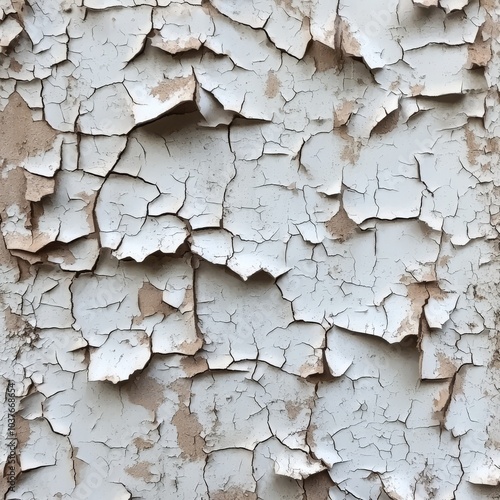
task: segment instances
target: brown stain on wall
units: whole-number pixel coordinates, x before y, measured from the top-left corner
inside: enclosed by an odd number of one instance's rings
[[[398,329],[398,333],[403,336],[415,335],[418,336],[420,331],[420,320],[423,313],[423,308],[429,298],[429,292],[425,283],[413,283],[408,285],[407,286],[407,297],[409,298],[411,305],[411,312],[402,322]]]
[[[23,331],[25,324],[24,320],[19,315],[12,312],[11,308],[8,305],[3,311],[5,326],[8,334],[11,335],[17,334]],[[2,298],[0,298],[0,304],[4,305]]]
[[[24,9],[25,1],[23,0],[12,0],[11,3],[16,13],[21,24],[23,24],[22,21],[24,17]]]
[[[491,40],[484,40],[482,36],[482,32],[480,29],[473,44],[468,44],[468,53],[467,66],[468,68],[483,67],[487,66],[492,57]]]
[[[153,448],[155,443],[151,441],[146,440],[141,437],[138,437],[133,440],[134,445],[138,448],[137,449],[142,451],[145,450]]]
[[[298,371],[299,377],[306,378],[310,376],[316,375],[320,375],[324,369],[323,364],[321,359],[317,359],[312,362],[309,360],[304,363],[299,367]]]
[[[18,93],[14,92],[10,97],[7,105],[4,110],[0,113],[0,132],[2,136],[2,141],[0,141],[0,158],[8,159],[9,163],[14,164],[18,164],[26,158],[51,149],[53,143],[56,137],[56,133],[45,121],[33,121],[31,110]]]
[[[342,59],[340,54],[321,42],[315,41],[311,41],[307,51],[313,58],[317,72],[321,73],[331,69],[340,70],[342,66]]]
[[[425,85],[421,84],[417,84],[410,86],[411,97],[412,96],[416,96],[421,94],[425,88]]]
[[[361,57],[361,47],[359,43],[351,32],[348,22],[341,18],[340,28],[341,32],[341,45],[346,54],[356,57]]]
[[[184,371],[188,377],[192,377],[198,374],[206,371],[209,369],[208,364],[206,360],[202,358],[193,357],[189,356],[190,357],[184,357],[181,361],[181,365]]]
[[[426,287],[430,297],[431,297],[437,300],[443,300],[447,297],[447,293],[440,288],[438,283],[436,282],[429,282],[431,283],[426,283]]]
[[[142,479],[146,482],[151,482],[151,480],[154,476],[150,469],[153,465],[152,462],[144,461],[125,468],[126,473],[133,477],[137,479]]]
[[[195,341],[183,341],[179,346],[179,352],[180,352],[187,355],[193,355],[197,353],[202,347],[203,345],[203,341],[202,339],[198,337]]]
[[[295,420],[299,415],[304,407],[302,405],[295,402],[289,401],[288,400],[285,404],[285,408],[287,412],[288,417],[292,420]]]
[[[11,59],[9,65],[9,69],[16,73],[18,73],[22,70],[23,66],[17,61],[13,59]]]
[[[151,95],[159,99],[160,101],[164,102],[171,97],[171,95],[177,91],[182,90],[192,81],[192,77],[180,77],[165,81],[160,83],[154,87],[151,91]]]
[[[497,0],[480,0],[480,4],[486,11],[485,21],[481,27],[481,32],[483,36],[483,39],[498,38],[500,32],[500,28],[495,20],[496,16],[495,11],[497,7]]]
[[[311,424],[307,427],[306,432],[306,442],[311,449],[317,448],[316,447],[316,443],[314,438],[314,434],[315,432],[318,428],[316,424]],[[318,383],[317,387],[318,389],[319,385]]]
[[[151,39],[152,45],[168,53],[173,54],[177,54],[181,52],[186,52],[192,50],[198,50],[202,45],[199,39],[194,36],[188,40],[182,40],[182,43],[180,43],[179,39],[175,40],[170,40],[166,41],[162,39],[160,35],[157,35]]]
[[[279,79],[277,77],[275,72],[273,71],[269,71],[266,83],[265,95],[269,98],[273,98],[277,96],[279,92],[281,83]]]
[[[434,398],[433,403],[434,417],[438,420],[443,423],[445,418],[445,412],[446,406],[449,400],[450,395],[449,392],[449,387],[441,390],[436,398]]]
[[[94,209],[97,196],[97,192],[93,192],[89,193],[84,191],[77,193],[71,198],[75,200],[80,200],[84,202],[86,206],[82,209],[86,214],[86,221],[88,226],[91,233],[95,231],[94,220]],[[60,182],[58,180],[58,175],[56,178],[56,185],[60,186]]]
[[[330,234],[341,242],[345,242],[354,236],[360,227],[351,219],[349,217],[343,206],[342,202],[339,209],[339,211],[330,220],[326,222],[326,228]]]
[[[442,267],[446,267],[449,262],[450,262],[451,258],[451,257],[447,255],[444,255],[440,257],[437,262],[437,265]]]
[[[479,143],[477,142],[476,137],[473,131],[468,126],[464,128],[465,132],[465,137],[468,151],[467,156],[468,161],[472,165],[477,165],[479,155],[481,154],[480,147]]]
[[[189,408],[189,403],[191,396],[191,388],[192,382],[188,379],[177,379],[170,387],[179,395],[179,402],[178,409],[172,419],[171,423],[176,427],[178,444],[181,451],[181,457],[193,460],[205,460],[205,453],[203,449],[205,442],[201,435],[203,428],[199,422],[196,414],[191,412]]]
[[[17,166],[27,158],[50,149],[56,136],[56,132],[43,121],[33,121],[30,109],[18,93],[14,92],[11,96],[7,105],[0,115],[0,133],[2,137],[0,144],[0,156],[3,160],[0,164],[0,173],[3,185],[0,191],[0,215],[4,220],[7,216],[6,211],[9,207],[18,206],[18,211],[26,217],[25,225],[27,229],[36,229],[36,221],[38,213],[32,212],[31,201],[35,202],[52,193],[54,188],[54,180],[32,174]],[[32,242],[30,236],[26,242],[26,236],[19,235],[16,240],[12,235],[9,241],[9,247],[16,245],[21,248],[30,247]],[[44,210],[35,204],[34,209]],[[6,171],[7,165],[15,167]],[[33,250],[37,250],[40,246],[36,244]]]
[[[24,174],[26,179],[26,194],[25,196],[26,200],[35,202],[39,201],[44,197],[49,195],[53,193],[55,186],[55,182],[54,178],[48,178],[33,174],[25,170]]]
[[[25,445],[29,440],[31,433],[30,425],[28,420],[23,418],[19,415],[16,415],[15,423],[16,425],[16,434],[18,441],[18,449],[21,450],[23,449]]]
[[[155,413],[164,401],[164,386],[160,384],[157,380],[142,373],[129,381],[124,387],[128,395],[130,401],[135,404],[142,406]]]
[[[438,352],[436,356],[438,364],[438,374],[440,378],[451,378],[457,372],[457,368],[453,362],[442,352]]]
[[[218,490],[214,492],[211,492],[210,497],[211,500],[257,500],[257,496],[255,492],[248,491],[239,489],[240,488],[232,487],[224,491],[222,490]]]
[[[85,461],[81,460],[78,456],[79,447],[73,445],[72,454],[73,468],[75,476],[76,482],[77,484],[81,482],[86,470],[90,466]]]
[[[334,127],[337,128],[346,125],[356,108],[355,102],[344,100],[334,111]]]
[[[30,204],[25,195],[27,189],[25,171],[21,168],[16,167],[5,174],[3,171],[5,166],[5,161],[0,169],[0,173],[2,176],[3,185],[0,191],[0,214],[4,220],[7,218],[6,210],[13,205],[18,205],[20,214],[25,214],[27,221],[25,225],[26,227],[30,227],[30,215],[31,209]]]
[[[342,150],[341,155],[341,160],[345,161],[354,166],[359,159],[361,147],[361,143],[357,140],[348,134],[345,126],[342,126],[334,130],[334,133],[344,140],[345,145]]]
[[[170,316],[175,310],[173,307],[163,301],[163,291],[157,288],[149,282],[145,282],[138,292],[138,305],[141,312],[140,316],[136,317],[133,322],[136,324],[148,317],[158,313],[162,313],[166,317]]]
[[[179,310],[183,311],[186,310],[190,310],[190,311],[194,310],[195,305],[194,298],[194,291],[193,287],[190,286],[186,288],[184,298]]]

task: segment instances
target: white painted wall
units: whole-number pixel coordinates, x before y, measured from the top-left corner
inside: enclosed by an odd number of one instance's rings
[[[0,230],[0,341],[3,438],[9,437],[7,383],[14,382],[18,463],[10,477],[8,440],[0,448],[5,474],[1,487],[6,499],[181,500],[467,500],[500,498],[499,309],[500,137],[499,133],[500,5],[496,0],[79,0],[0,0]],[[7,491],[14,475],[15,491]]]

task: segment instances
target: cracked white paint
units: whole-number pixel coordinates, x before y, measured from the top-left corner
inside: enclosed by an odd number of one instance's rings
[[[5,499],[352,500],[495,499],[500,495],[499,318],[500,142],[499,138],[500,6],[493,0],[167,0],[0,0],[0,316],[2,392],[13,380],[16,396],[16,491],[9,491],[6,472],[0,484]],[[2,437],[7,436],[7,398],[2,406]],[[0,447],[0,458],[6,471],[9,447]]]

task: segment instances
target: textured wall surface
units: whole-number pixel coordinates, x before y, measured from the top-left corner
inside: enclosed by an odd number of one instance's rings
[[[493,0],[77,0],[0,0],[0,336],[0,389],[3,395],[0,456],[4,472],[0,492],[6,499],[181,500],[467,500],[500,498],[500,344],[499,339],[500,115],[500,2]]]

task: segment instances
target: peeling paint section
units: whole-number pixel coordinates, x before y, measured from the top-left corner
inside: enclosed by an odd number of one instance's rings
[[[2,438],[16,432],[14,463],[5,444],[0,448],[3,499],[80,499],[277,500],[461,500],[498,498],[500,485],[499,361],[498,238],[500,223],[499,128],[500,10],[493,0],[319,0],[103,0],[0,0],[0,301]]]

